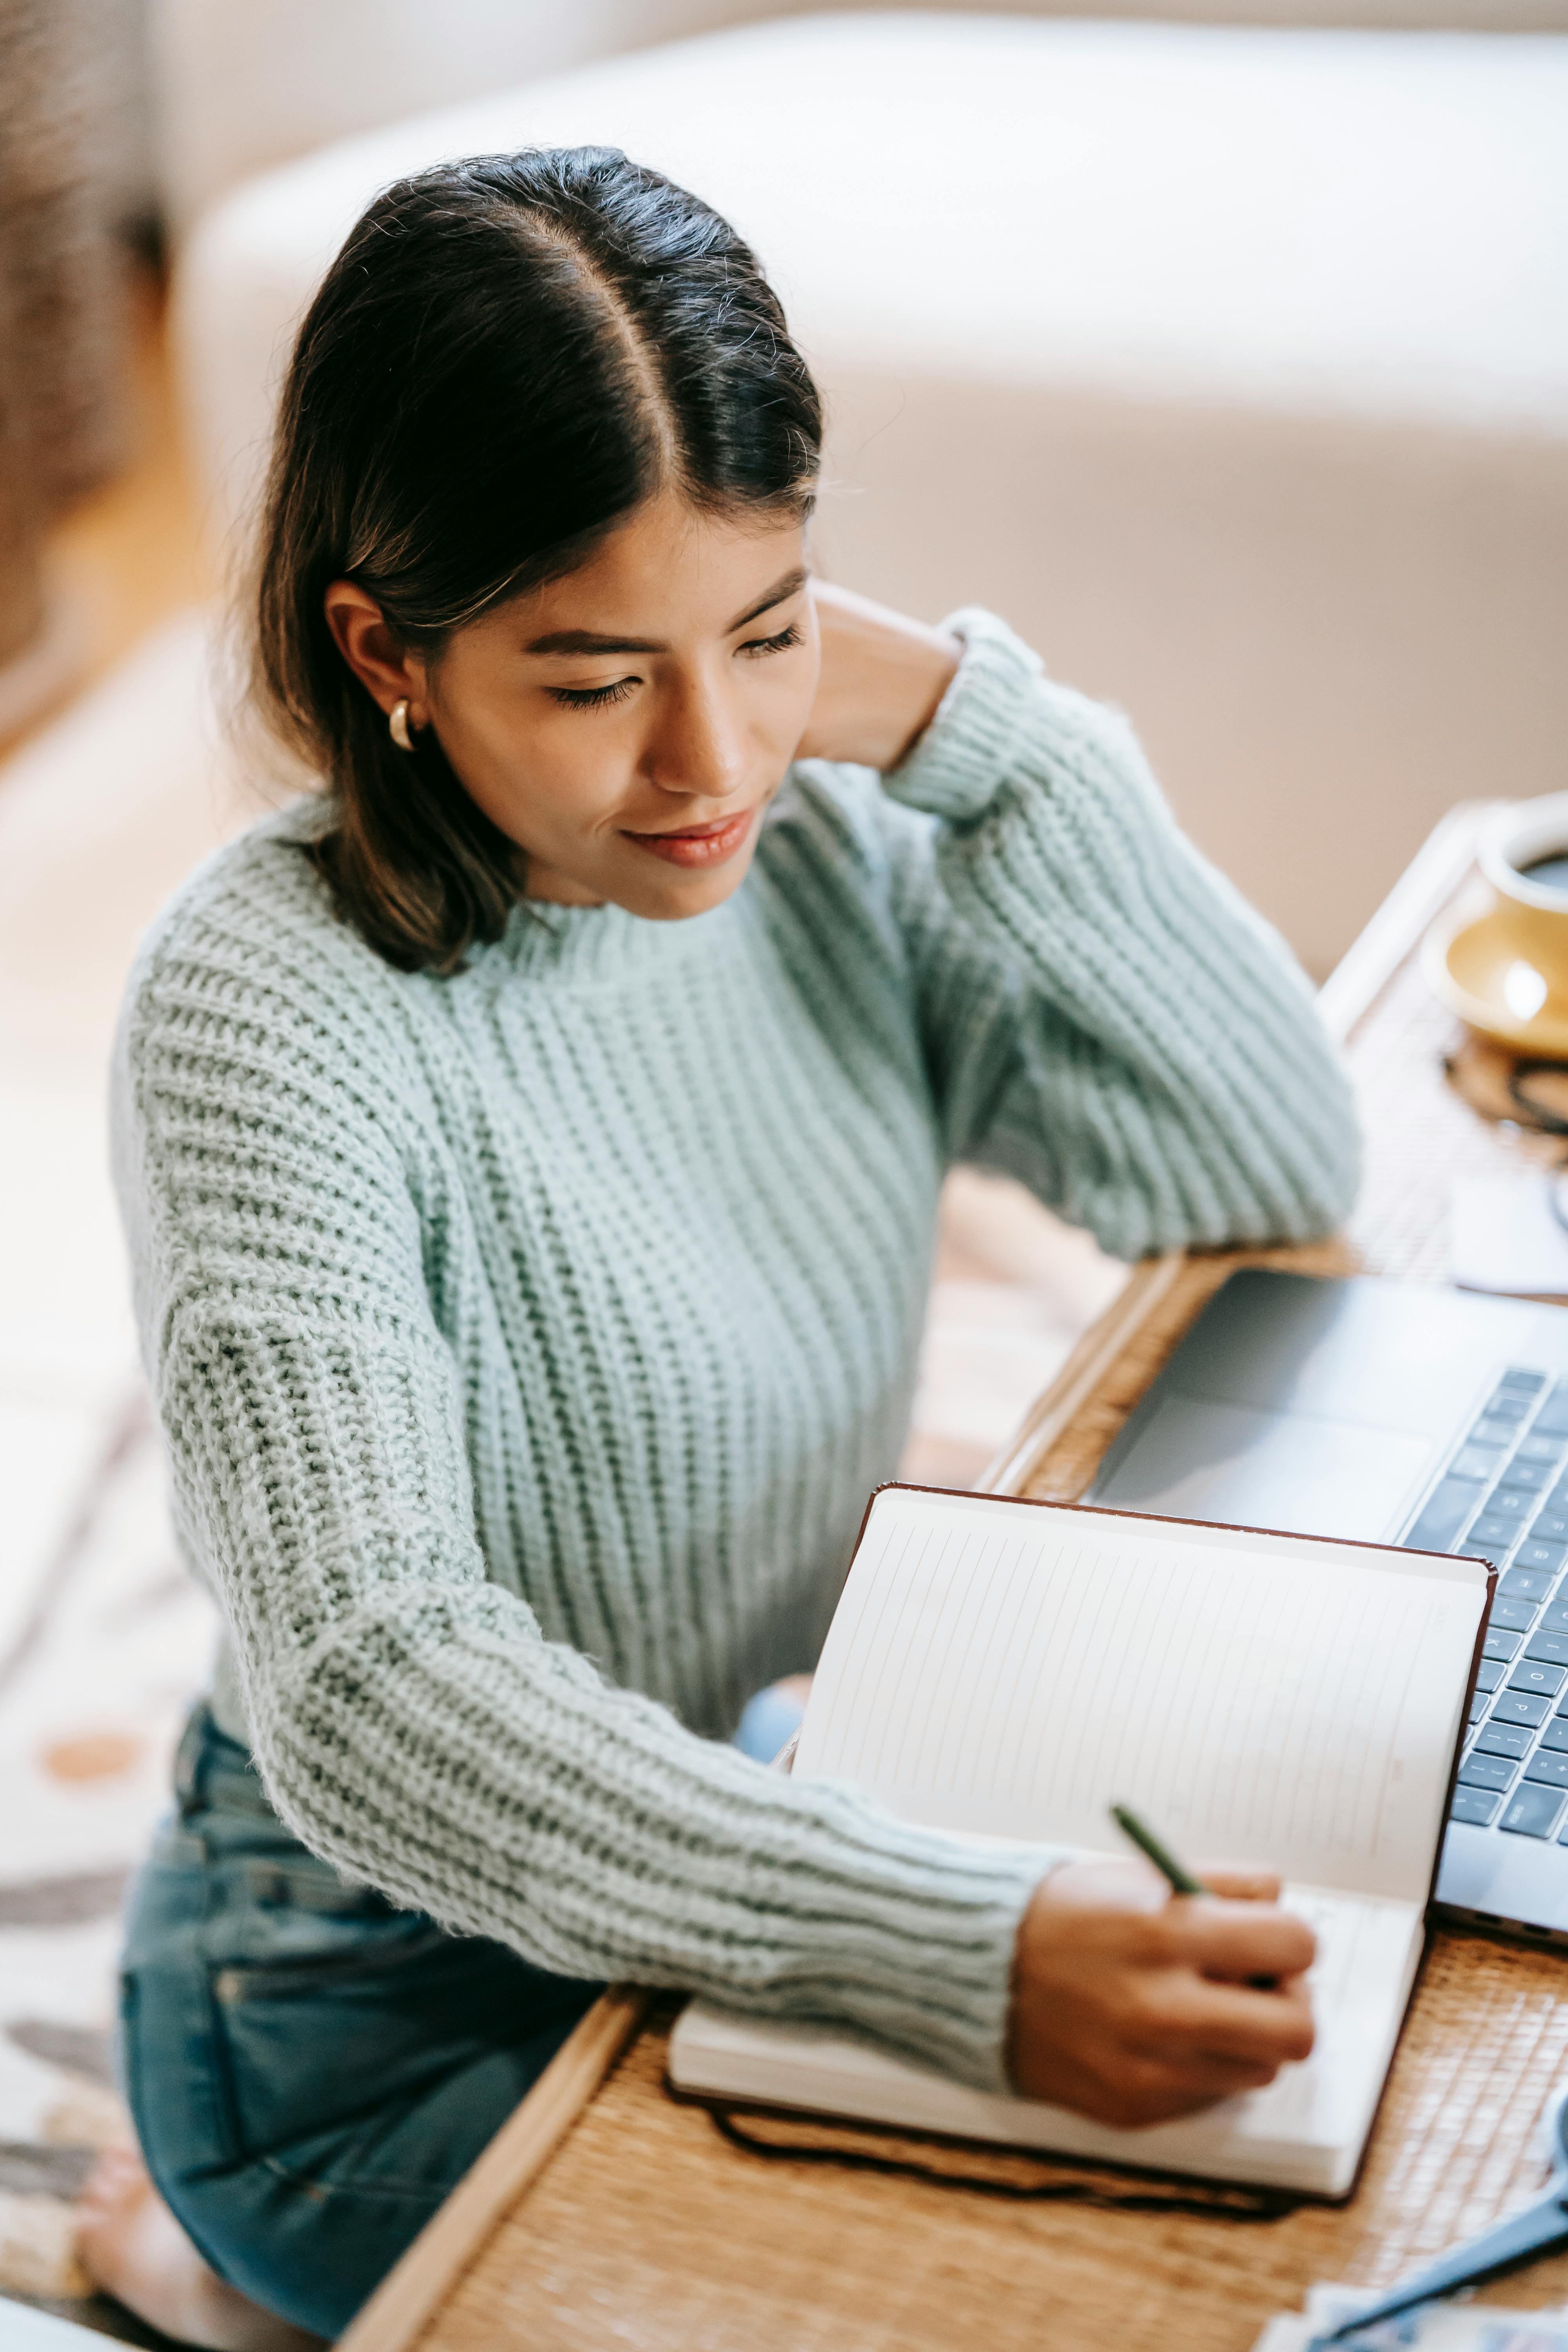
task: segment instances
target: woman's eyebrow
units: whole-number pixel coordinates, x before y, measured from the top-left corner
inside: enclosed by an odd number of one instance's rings
[[[755,604],[731,624],[725,634],[733,634],[796,593],[805,585],[807,576],[805,567],[797,566],[785,574]]]
[[[528,642],[521,650],[530,655],[582,655],[613,653],[657,653],[668,649],[658,641],[618,636],[578,629],[570,629],[550,633]]]
[[[668,649],[660,641],[619,636],[576,628],[549,633],[528,642],[522,650],[529,655],[591,655],[658,653]],[[731,624],[724,634],[733,634],[801,590],[808,576],[805,568],[796,566],[781,578],[754,604]]]

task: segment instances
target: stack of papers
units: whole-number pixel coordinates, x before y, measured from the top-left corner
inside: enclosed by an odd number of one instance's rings
[[[1457,1286],[1483,1292],[1549,1298],[1568,1296],[1568,1228],[1556,1213],[1561,1206],[1568,1213],[1568,1185],[1558,1184],[1556,1173],[1531,1172],[1456,1181],[1452,1189],[1450,1222],[1450,1260],[1452,1277]]]
[[[1568,2311],[1526,2312],[1469,2302],[1446,2301],[1417,2307],[1343,2340],[1343,2352],[1568,2352]],[[1323,2332],[1343,2324],[1376,2298],[1366,2291],[1336,2284],[1317,2284],[1309,2291],[1304,2315],[1280,2315],[1269,2321],[1254,2352],[1308,2352]],[[1338,2344],[1330,2352],[1342,2352]]]

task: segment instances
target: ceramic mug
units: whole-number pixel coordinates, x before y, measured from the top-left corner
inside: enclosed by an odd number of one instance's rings
[[[1527,1056],[1568,1064],[1568,792],[1500,808],[1482,827],[1476,845],[1481,876],[1434,925],[1423,944],[1422,967],[1436,995],[1470,1027]]]
[[[1529,1022],[1545,1007],[1548,997],[1568,997],[1568,795],[1565,792],[1500,811],[1486,827],[1479,845],[1479,865],[1496,894],[1518,961],[1503,984],[1509,1011],[1521,1022]]]

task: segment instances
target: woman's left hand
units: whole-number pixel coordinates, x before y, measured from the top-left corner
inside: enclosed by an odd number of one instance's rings
[[[889,772],[905,758],[931,719],[957,667],[961,648],[956,639],[850,592],[814,579],[811,589],[821,636],[821,673],[816,701],[796,756],[856,762]]]

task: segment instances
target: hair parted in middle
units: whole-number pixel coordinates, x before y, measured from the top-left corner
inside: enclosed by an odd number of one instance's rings
[[[275,731],[321,776],[330,808],[313,855],[344,917],[399,968],[456,971],[474,943],[499,937],[520,894],[521,854],[465,793],[427,728],[411,756],[394,747],[384,716],[341,656],[324,615],[324,590],[345,576],[373,597],[402,646],[432,659],[453,632],[501,601],[572,571],[647,497],[671,487],[699,508],[805,516],[814,494],[823,426],[818,394],[754,255],[703,202],[610,148],[522,151],[443,165],[388,187],[353,229],[304,318],[283,391],[261,523],[253,671],[258,706]]]

